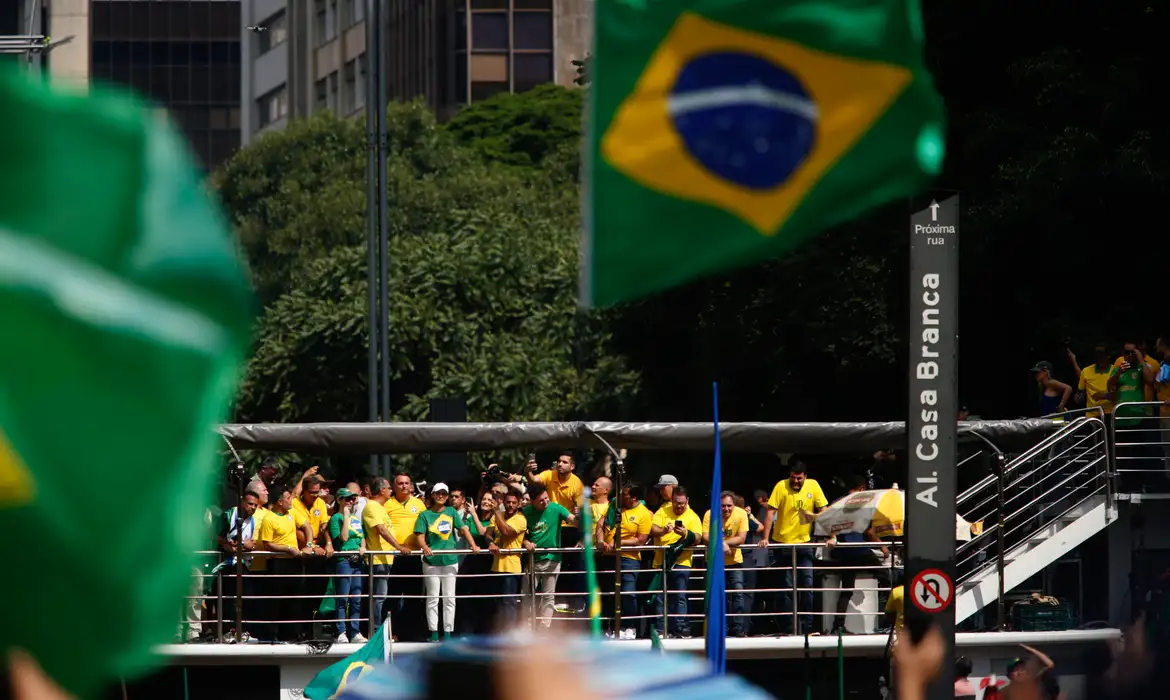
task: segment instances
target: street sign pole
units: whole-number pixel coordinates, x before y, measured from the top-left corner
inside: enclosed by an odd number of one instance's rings
[[[908,485],[905,516],[907,552],[903,609],[912,639],[918,640],[932,622],[948,644],[944,659],[954,659],[955,627],[954,607],[957,416],[959,195],[948,191],[913,203],[910,226],[909,408],[907,425]],[[928,700],[942,700],[953,697],[953,680],[945,669],[928,691]]]

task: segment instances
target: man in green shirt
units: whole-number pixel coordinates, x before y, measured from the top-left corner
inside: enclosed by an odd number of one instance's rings
[[[454,628],[456,602],[455,587],[459,556],[453,553],[435,553],[440,552],[454,552],[457,548],[456,533],[460,533],[465,541],[469,542],[473,553],[479,554],[479,547],[474,542],[461,514],[454,508],[448,505],[449,487],[440,481],[431,487],[431,503],[429,509],[420,513],[415,522],[414,530],[423,553],[423,577],[426,599],[426,618],[432,642],[438,642],[438,609],[440,595],[443,603],[443,638],[449,638]]]
[[[575,524],[574,516],[562,505],[552,502],[546,485],[536,482],[527,489],[531,503],[520,510],[527,522],[527,531],[525,535],[525,547],[529,552],[537,584],[542,594],[538,619],[542,629],[550,628],[555,610],[555,592],[562,556],[561,552],[535,551],[561,548],[561,523]],[[525,597],[531,594],[531,577],[525,576],[522,582],[522,593]]]
[[[1139,472],[1133,480],[1135,488],[1144,483],[1145,472],[1157,470],[1159,466],[1152,460],[1154,447],[1160,442],[1156,429],[1156,419],[1151,418],[1149,406],[1139,404],[1146,401],[1146,388],[1155,386],[1155,368],[1146,362],[1144,355],[1136,343],[1126,343],[1120,363],[1114,367],[1108,382],[1108,389],[1115,406],[1114,413],[1115,441],[1118,445],[1118,469],[1122,472]]]

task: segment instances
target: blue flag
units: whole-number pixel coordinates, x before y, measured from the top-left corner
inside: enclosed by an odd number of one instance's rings
[[[710,508],[707,556],[706,617],[706,655],[715,674],[722,675],[726,672],[726,604],[723,548],[723,520],[721,512],[721,444],[719,430],[717,383],[713,383],[713,390],[715,446]]]

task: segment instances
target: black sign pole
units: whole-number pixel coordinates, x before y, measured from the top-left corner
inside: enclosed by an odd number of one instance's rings
[[[945,192],[945,196],[914,203],[923,208],[911,214],[910,235],[909,412],[907,424],[908,454],[908,487],[905,512],[907,553],[904,596],[905,615],[912,639],[918,640],[931,622],[939,629],[948,645],[942,672],[928,692],[929,700],[953,698],[953,680],[949,671],[955,645],[955,562],[956,474],[958,312],[959,194]]]

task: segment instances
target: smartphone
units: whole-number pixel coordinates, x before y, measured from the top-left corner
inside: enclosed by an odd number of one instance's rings
[[[527,461],[532,462],[536,461],[537,456],[535,452],[530,452],[527,457]]]
[[[675,527],[679,528],[683,528],[683,524],[681,520],[676,520],[675,523]]]

